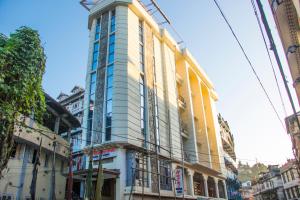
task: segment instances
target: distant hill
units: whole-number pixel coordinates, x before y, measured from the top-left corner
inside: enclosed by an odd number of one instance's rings
[[[267,166],[262,163],[258,163],[251,166],[247,163],[248,164],[243,164],[240,162],[239,161],[238,170],[238,178],[241,182],[250,181],[257,177],[260,172],[266,172],[267,170]]]

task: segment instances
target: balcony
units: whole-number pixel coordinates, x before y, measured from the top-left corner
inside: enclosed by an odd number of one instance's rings
[[[180,108],[185,109],[186,107],[186,102],[184,98],[180,95],[178,97],[178,104]]]
[[[188,137],[188,128],[187,124],[182,121],[181,120],[180,125],[181,135],[185,138],[187,139]]]

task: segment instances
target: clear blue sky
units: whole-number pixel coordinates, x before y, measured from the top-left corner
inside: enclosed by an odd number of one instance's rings
[[[264,163],[282,164],[288,158],[292,157],[290,140],[276,117],[246,61],[219,13],[211,0],[156,0],[160,5],[184,40],[187,46],[214,83],[219,99],[217,106],[218,110],[230,124],[235,139],[237,156],[244,162],[254,163],[255,159]],[[41,36],[47,57],[46,70],[43,85],[46,92],[55,97],[62,91],[68,93],[74,85],[84,86],[88,48],[88,35],[87,22],[88,12],[79,4],[79,0],[67,0],[61,1],[55,0],[30,0],[22,1],[0,0],[0,32],[7,35],[22,25],[26,25],[38,30]],[[282,119],[284,115],[276,88],[275,83],[265,49],[252,8],[250,0],[239,1],[233,0],[221,1],[220,3],[229,19],[263,81]],[[264,1],[274,35],[278,38],[268,4]],[[286,98],[284,99],[290,115],[291,110]],[[289,79],[291,74],[285,72]],[[280,42],[277,47],[281,50]],[[282,59],[286,68],[286,61]],[[282,87],[282,81],[279,79]]]

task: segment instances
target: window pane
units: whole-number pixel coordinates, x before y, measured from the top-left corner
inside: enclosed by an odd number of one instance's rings
[[[98,40],[100,35],[101,34],[97,33],[95,35],[95,40]]]
[[[144,107],[144,96],[140,96],[141,107]]]
[[[97,61],[98,59],[98,52],[94,52],[93,55],[93,62]]]
[[[114,53],[110,54],[109,55],[108,63],[112,63],[114,60]]]
[[[107,79],[107,88],[112,87],[113,83],[113,76],[109,76]]]
[[[111,32],[114,32],[115,30],[115,25],[111,25]]]
[[[95,100],[95,94],[96,93],[90,95],[90,105],[93,105]]]
[[[115,43],[115,34],[111,34],[113,35],[110,35],[109,42],[109,44],[111,44]]]
[[[105,139],[106,141],[110,141],[111,139],[111,127],[107,128],[106,127],[106,132]]]
[[[94,52],[98,52],[99,50],[99,43],[97,42],[95,43],[94,44]]]
[[[114,44],[110,44],[109,49],[109,54],[112,54],[113,53],[115,49],[114,48]]]
[[[91,82],[96,82],[96,73],[95,72],[91,74]]]
[[[109,65],[107,68],[107,76],[109,76],[113,75],[113,69],[114,65]]]
[[[111,113],[112,111],[112,100],[108,100],[106,103],[106,113]]]
[[[111,125],[111,121],[112,117],[109,115],[107,115],[106,118],[106,127],[110,127]]]
[[[108,88],[107,91],[107,98],[106,96],[107,100],[113,99],[112,98],[112,88]]]
[[[95,92],[95,87],[96,89],[95,85],[96,86],[95,82],[93,83],[91,83],[90,88],[90,94],[94,94]]]
[[[92,70],[95,70],[97,67],[97,60],[93,62],[92,66]]]

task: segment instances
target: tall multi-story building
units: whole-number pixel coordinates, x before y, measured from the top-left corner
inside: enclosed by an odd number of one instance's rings
[[[96,168],[100,159],[104,170],[104,182],[102,194],[105,198],[112,199],[166,199],[174,199],[175,195],[186,199],[209,198],[227,199],[225,176],[221,170],[225,168],[222,152],[222,146],[215,103],[218,98],[212,83],[197,62],[186,48],[181,48],[168,32],[152,17],[150,12],[142,2],[137,0],[99,0],[89,7],[88,27],[90,31],[89,51],[84,106],[83,131],[84,151],[93,153],[93,164]],[[86,176],[87,170],[83,170],[78,175]],[[97,168],[93,170],[96,178]],[[85,1],[80,2],[86,7]],[[152,2],[159,12],[156,4]]]
[[[300,181],[296,163],[295,164],[295,160],[288,160],[280,169],[281,177],[283,182],[283,186],[285,194],[287,200],[294,199],[300,199]]]
[[[280,169],[277,165],[269,165],[268,167],[268,171],[264,172],[259,175],[258,179],[252,182],[254,198],[256,200],[268,200],[272,199],[281,200],[286,200],[283,188],[283,183],[281,178]]]
[[[227,189],[228,199],[231,200],[241,200],[242,198],[240,192],[241,184],[237,176],[238,176],[237,163],[235,151],[235,147],[233,135],[231,132],[228,122],[224,120],[220,113],[218,116],[218,120],[220,127],[220,131],[222,143],[224,159],[225,167],[225,172]]]
[[[289,68],[298,100],[298,103],[300,103],[300,44],[300,4],[299,0],[269,0],[273,15],[276,26],[279,34],[289,67]],[[291,136],[294,151],[299,164],[300,156],[300,141],[299,137],[300,131],[294,115],[293,115],[286,118],[286,123],[288,132]],[[298,111],[297,115],[299,120],[300,113]],[[300,165],[298,164],[298,169]]]
[[[35,199],[59,199],[64,199],[66,187],[66,177],[69,160],[69,143],[60,136],[62,134],[68,132],[73,128],[79,127],[80,125],[79,121],[50,96],[46,94],[45,95],[47,110],[41,123],[39,123],[29,117],[22,116],[18,122],[23,122],[21,123],[16,123],[14,135],[14,146],[7,167],[3,172],[3,177],[0,178],[0,199],[10,199],[23,200],[32,199],[30,192],[30,189],[33,184],[32,180],[34,180],[33,176],[35,163],[37,163],[37,173],[35,187]]]

